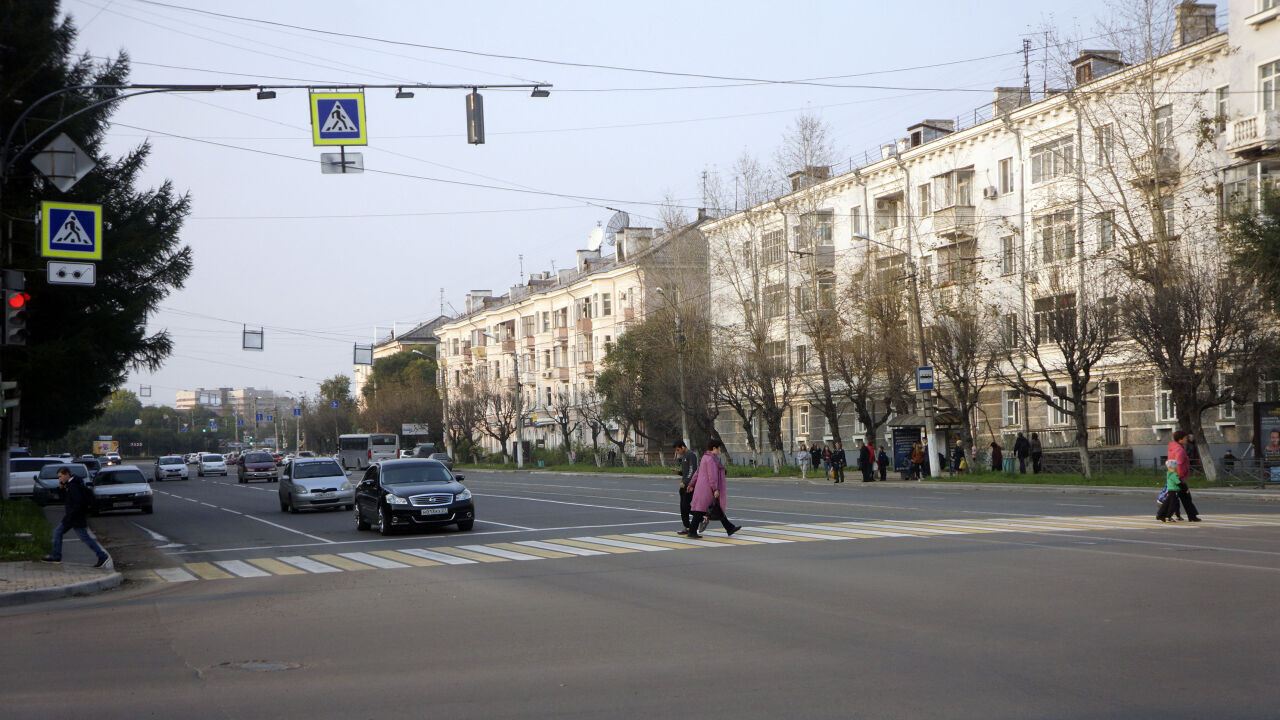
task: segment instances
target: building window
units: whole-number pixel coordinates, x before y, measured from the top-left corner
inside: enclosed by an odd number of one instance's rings
[[[1176,210],[1175,198],[1171,195],[1166,195],[1162,200],[1162,214],[1164,225],[1164,238],[1168,240],[1173,240],[1177,238],[1176,223]]]
[[[1011,235],[1001,237],[1001,274],[1008,275],[1017,271],[1015,237]]]
[[[1155,109],[1153,117],[1154,121],[1154,147],[1162,151],[1173,149],[1173,113],[1171,105],[1165,105]]]
[[[1260,384],[1259,391],[1259,400],[1263,402],[1280,402],[1280,381],[1264,379]]]
[[[865,235],[864,220],[861,206],[854,206],[850,212],[852,235],[856,237],[860,237]]]
[[[796,368],[799,370],[804,371],[808,369],[809,365],[809,348],[804,345],[799,345],[795,348],[796,362]]]
[[[1261,96],[1262,111],[1272,111],[1280,108],[1280,59],[1261,66],[1259,70],[1259,89]]]
[[[1012,192],[1014,188],[1013,159],[1014,158],[1010,157],[999,160],[999,190],[1000,194],[1007,194]]]
[[[1107,167],[1111,165],[1113,160],[1113,125],[1107,124],[1097,128],[1096,134],[1097,154],[1096,161],[1099,166]]]
[[[1112,249],[1115,243],[1114,236],[1115,232],[1114,221],[1114,212],[1108,211],[1097,215],[1099,251],[1106,251]]]
[[[1035,218],[1033,223],[1037,241],[1036,246],[1040,255],[1039,263],[1046,264],[1075,257],[1075,227],[1072,210],[1066,210]]]
[[[936,207],[940,209],[955,206],[972,206],[972,170],[957,170],[933,178],[934,195],[936,200]]]
[[[523,337],[530,337],[535,334],[536,320],[536,316],[527,316],[521,318],[521,332]]]
[[[765,287],[764,296],[764,314],[766,318],[773,318],[780,317],[785,314],[786,294],[785,286],[780,283]]]
[[[1032,183],[1039,183],[1070,174],[1074,165],[1074,144],[1071,135],[1051,142],[1035,146],[1031,149],[1032,173]]]
[[[1172,397],[1172,392],[1165,383],[1162,382],[1156,394],[1156,417],[1158,422],[1165,423],[1177,422],[1177,409]]]
[[[1218,410],[1219,420],[1225,422],[1235,422],[1237,415],[1237,407],[1234,398],[1219,406]],[[1233,388],[1234,382],[1233,376],[1227,373],[1219,373],[1219,391],[1224,395],[1230,395]]]
[[[785,341],[771,341],[765,343],[763,347],[767,362],[771,364],[776,369],[780,369],[785,367],[787,360],[787,350]]]
[[[1018,317],[1014,312],[1001,317],[1001,339],[1006,349],[1013,349],[1018,347],[1020,338],[1018,328]]]
[[[893,195],[876,199],[875,216],[875,229],[877,234],[889,232],[899,226],[902,201],[902,194]]]
[[[611,293],[603,293],[601,296],[601,316],[611,316],[612,312],[612,306]]]
[[[1215,93],[1216,107],[1216,117],[1215,126],[1218,133],[1221,134],[1225,133],[1227,120],[1229,116],[1229,101],[1230,93],[1228,85],[1216,89]]]
[[[1035,299],[1034,304],[1034,322],[1035,340],[1037,344],[1056,343],[1064,333],[1074,331],[1076,319],[1076,297],[1072,292],[1060,295]]]
[[[818,299],[820,307],[829,309],[835,307],[836,280],[835,275],[831,273],[824,273],[819,275],[818,280]]]
[[[1249,165],[1226,169],[1222,189],[1222,210],[1224,214],[1231,214],[1252,209],[1257,205],[1259,184],[1258,179],[1259,163],[1254,163]]]
[[[930,204],[930,186],[927,184],[923,184],[918,187],[918,217],[922,219],[931,213]]]
[[[762,260],[767,265],[773,265],[782,264],[786,248],[785,243],[785,234],[783,228],[777,228],[762,232]]]
[[[551,329],[551,311],[544,311],[541,313],[542,323],[542,332],[549,332]]]
[[[1047,403],[1048,415],[1048,419],[1049,425],[1054,426],[1070,425],[1075,421],[1071,413],[1063,411],[1051,404]],[[1070,400],[1059,396],[1058,403],[1066,408],[1071,406]]]
[[[808,405],[800,405],[797,410],[797,434],[807,436],[809,432],[809,417],[810,409]]]
[[[1016,390],[1004,390],[1002,393],[1002,405],[1003,425],[1006,427],[1016,426],[1020,425],[1020,419],[1021,401],[1020,392]]]

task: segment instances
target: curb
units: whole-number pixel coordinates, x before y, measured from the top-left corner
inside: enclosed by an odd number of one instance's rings
[[[112,572],[111,574],[91,580],[62,586],[0,593],[0,607],[12,606],[44,601],[66,597],[88,595],[114,588],[122,584],[124,577],[120,572]]]

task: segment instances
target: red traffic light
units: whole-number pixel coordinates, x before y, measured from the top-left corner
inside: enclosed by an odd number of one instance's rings
[[[25,292],[13,292],[8,299],[8,304],[10,308],[17,309],[23,308],[31,297],[29,293]]]

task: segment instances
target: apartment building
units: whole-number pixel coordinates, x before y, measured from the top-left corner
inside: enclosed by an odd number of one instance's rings
[[[619,338],[632,325],[644,320],[647,309],[664,300],[659,287],[705,277],[706,252],[697,250],[701,243],[684,241],[696,231],[699,222],[668,234],[656,234],[652,228],[628,227],[616,232],[613,255],[602,255],[601,249],[577,250],[575,267],[552,272],[538,272],[498,297],[488,290],[473,290],[466,295],[464,314],[437,327],[440,382],[446,401],[446,423],[451,423],[449,403],[480,389],[520,398],[524,429],[523,440],[534,448],[558,448],[564,444],[556,418],[568,418],[576,427],[574,443],[590,444],[589,419],[582,415],[582,407],[598,405],[594,382],[605,358]],[[495,440],[476,430],[476,438],[490,453],[500,450]]]
[[[909,126],[906,136],[880,148],[880,155],[836,175],[828,168],[805,168],[793,177],[792,193],[704,226],[713,255],[733,265],[711,270],[719,324],[731,327],[744,321],[740,276],[749,276],[757,303],[745,312],[772,319],[767,330],[778,359],[807,374],[816,372],[802,318],[814,303],[847,317],[863,311],[829,296],[827,290],[872,274],[918,282],[926,324],[931,308],[954,302],[964,293],[980,293],[980,303],[1004,332],[1039,331],[1055,313],[1070,312],[1080,297],[1097,301],[1110,290],[1109,260],[1160,224],[1181,243],[1215,243],[1212,227],[1223,202],[1256,203],[1260,186],[1280,176],[1280,20],[1276,0],[1244,0],[1231,4],[1225,31],[1217,26],[1215,5],[1182,2],[1168,50],[1151,63],[1133,65],[1116,50],[1084,50],[1072,61],[1059,89],[1035,94],[1028,88],[996,88],[993,102],[964,121],[927,119]],[[1091,445],[1124,448],[1143,466],[1163,454],[1175,421],[1175,410],[1156,372],[1118,352],[1099,367],[1097,390],[1089,405]],[[1070,417],[996,382],[988,386],[974,415],[978,448],[1022,432],[1038,431],[1047,449],[1072,447]],[[1253,437],[1251,408],[1225,405],[1205,418],[1216,455],[1229,445],[1242,456]],[[790,449],[799,441],[831,439],[812,396],[798,390],[785,418],[784,439]],[[1123,198],[1135,189],[1160,199],[1161,211],[1122,226]],[[727,411],[721,433],[735,453],[747,450],[741,424]],[[845,441],[863,432],[847,409],[840,419]],[[1280,400],[1280,383],[1264,383],[1259,400]],[[908,324],[900,333],[916,335]]]
[[[400,333],[393,332],[384,339],[372,346],[372,357],[373,361],[403,352],[416,350],[430,357],[435,357],[439,340],[435,333],[436,329],[451,319],[445,315],[440,315],[433,319],[416,325],[408,331]],[[363,389],[372,372],[372,365],[356,364],[353,367],[353,395],[360,406],[365,404]]]

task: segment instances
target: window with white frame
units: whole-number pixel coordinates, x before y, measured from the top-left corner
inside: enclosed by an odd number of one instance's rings
[[[785,234],[782,228],[769,229],[762,233],[762,260],[767,265],[776,265],[782,263],[786,249]]]
[[[850,223],[852,235],[857,236],[861,236],[865,235],[864,220],[861,206],[854,206],[850,212]]]
[[[807,436],[809,432],[809,417],[810,409],[808,405],[800,405],[797,409],[797,434]]]
[[[1158,385],[1156,396],[1156,421],[1162,423],[1171,423],[1177,421],[1177,409],[1173,399],[1172,392],[1166,383],[1162,382]]]
[[[1016,249],[1015,236],[1009,235],[1001,238],[1001,273],[1007,275],[1016,272],[1017,266],[1016,259]]]
[[[901,221],[902,195],[898,194],[877,198],[875,202],[875,230],[877,234],[889,232],[898,227]]]
[[[611,293],[603,293],[601,296],[601,316],[610,316],[612,313],[612,306]]]
[[[766,318],[773,318],[780,317],[785,314],[786,298],[786,291],[785,286],[781,283],[776,283],[765,288],[763,299],[764,305],[763,310]]]
[[[1258,397],[1260,402],[1280,402],[1280,380],[1268,380],[1264,378],[1259,385],[1259,393]]]
[[[1170,195],[1166,195],[1162,200],[1162,215],[1164,223],[1164,228],[1165,238],[1171,240],[1177,238],[1176,213],[1176,204],[1174,196]]]
[[[1155,109],[1153,116],[1154,124],[1154,132],[1155,147],[1162,151],[1173,149],[1173,110],[1172,105],[1165,105]]]
[[[1235,422],[1237,415],[1237,407],[1234,399],[1230,399],[1226,402],[1218,407],[1219,422]],[[1219,372],[1219,390],[1222,395],[1227,396],[1231,394],[1234,384],[1234,378],[1231,374]]]
[[[1098,247],[1100,251],[1106,251],[1112,249],[1115,244],[1114,212],[1109,211],[1097,214]]]
[[[807,371],[809,368],[809,348],[805,345],[799,345],[795,347],[796,368],[801,371]]]
[[[1010,313],[1002,316],[1001,321],[1001,340],[1005,348],[1016,348],[1020,342],[1020,338],[1018,318],[1017,313]]]
[[[784,368],[787,361],[787,349],[785,341],[771,341],[765,343],[763,349],[767,360],[775,369]]]
[[[1113,160],[1114,126],[1110,124],[1100,126],[1096,130],[1096,161],[1099,166],[1105,167],[1110,166]]]
[[[917,192],[918,206],[917,214],[918,218],[923,218],[931,213],[930,198],[930,187],[927,183],[918,186]]]
[[[998,164],[999,184],[999,190],[1000,194],[1007,194],[1013,192],[1014,186],[1014,181],[1013,158],[1009,157],[1000,160]]]
[[[1057,342],[1065,333],[1074,333],[1076,320],[1076,296],[1073,292],[1060,295],[1035,299],[1033,304],[1035,340],[1038,345]]]
[[[1280,108],[1280,59],[1260,66],[1259,71],[1259,91],[1261,96],[1260,103],[1263,111],[1272,111]]]
[[[932,181],[934,190],[935,202],[935,208],[940,209],[955,206],[972,206],[972,187],[973,169],[964,170],[957,170],[934,177]]]
[[[1021,410],[1021,393],[1016,390],[1003,390],[1001,394],[1002,398],[1002,406],[1003,426],[1007,427],[1018,426],[1021,422],[1020,414]]]
[[[1035,146],[1031,148],[1032,180],[1036,184],[1069,174],[1073,171],[1074,163],[1074,142],[1070,135],[1057,140]]]
[[[1229,105],[1230,93],[1229,86],[1223,86],[1215,90],[1215,108],[1216,112],[1215,127],[1216,131],[1220,134],[1224,133],[1226,129],[1226,125],[1229,115]]]
[[[1071,425],[1074,421],[1072,414],[1061,409],[1050,403],[1046,403],[1048,411],[1048,424],[1054,426]],[[1065,408],[1071,408],[1072,404],[1069,398],[1059,396],[1056,400],[1057,404]]]
[[[1260,11],[1262,11],[1280,7],[1280,0],[1260,0]]]
[[[1032,222],[1037,241],[1036,245],[1040,263],[1046,264],[1075,257],[1076,231],[1072,210],[1065,210],[1036,217]]]

